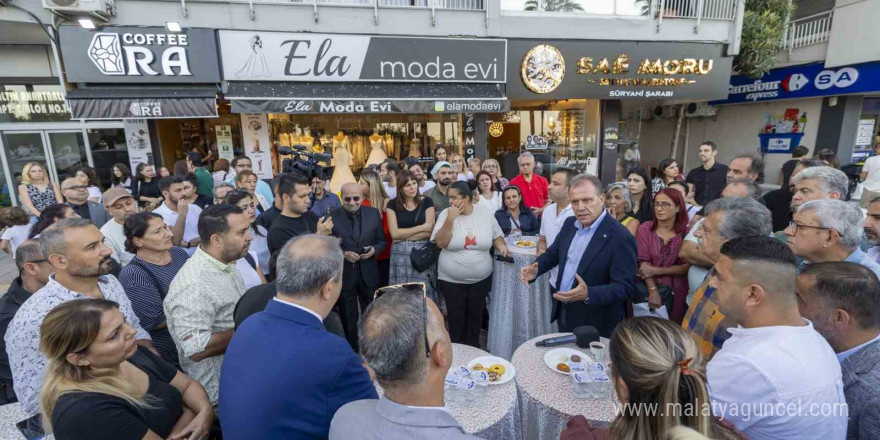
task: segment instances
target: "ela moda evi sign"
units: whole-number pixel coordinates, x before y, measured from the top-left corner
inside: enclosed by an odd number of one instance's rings
[[[709,102],[713,105],[756,102],[784,99],[791,99],[873,92],[880,91],[880,61],[827,69],[821,63],[817,63],[773,70],[759,79],[755,79],[742,76],[735,76],[730,79],[727,99]]]
[[[214,83],[220,80],[218,59],[213,29],[185,29],[179,33],[170,33],[163,27],[122,27],[106,26],[98,30],[87,30],[77,26],[60,26],[59,33],[67,80],[71,82],[96,83]]]
[[[400,82],[506,83],[506,41],[493,39],[393,37],[356,35],[237,31],[218,31],[224,79],[230,81],[293,81],[339,82],[343,81]]]

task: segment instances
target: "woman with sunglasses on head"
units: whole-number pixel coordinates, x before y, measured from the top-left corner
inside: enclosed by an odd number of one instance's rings
[[[502,191],[509,186],[509,180],[501,175],[501,168],[499,163],[496,159],[490,158],[483,162],[482,169],[488,173],[491,177],[495,191]]]
[[[382,184],[382,180],[378,173],[370,169],[362,171],[359,183],[363,190],[364,198],[363,206],[371,206],[379,210],[382,217],[384,234],[387,245],[384,251],[376,257],[379,268],[379,278],[380,286],[384,286],[389,284],[390,270],[390,259],[393,246],[386,212],[390,199]]]
[[[40,349],[49,360],[40,395],[40,405],[46,428],[59,440],[160,440],[165,438],[203,440],[209,436],[214,417],[213,409],[204,388],[200,384],[136,342],[135,331],[125,320],[116,303],[102,299],[75,299],[58,305],[45,317],[40,328]]]
[[[616,219],[631,232],[633,236],[636,236],[640,222],[632,216],[630,211],[631,207],[631,201],[628,190],[626,185],[622,183],[612,183],[606,187],[604,192],[606,199],[606,208],[609,214]]]
[[[567,428],[561,432],[560,440],[606,439],[611,440],[665,440],[674,427],[687,427],[710,439],[721,440],[740,440],[745,439],[731,424],[712,415],[706,372],[706,362],[694,339],[678,325],[663,319],[651,317],[636,317],[621,322],[612,333],[608,350],[611,363],[610,378],[620,403],[658,408],[658,412],[621,411],[607,428],[592,428],[584,416],[575,416],[568,421]]]
[[[120,272],[119,279],[143,328],[149,332],[154,345],[164,360],[176,366],[180,363],[176,346],[168,329],[163,307],[164,299],[174,278],[189,258],[189,254],[183,248],[174,246],[172,242],[173,234],[160,215],[146,211],[133,214],[127,218],[123,225],[126,251],[136,255]]]
[[[44,167],[40,164],[36,162],[29,162],[23,168],[21,176],[21,183],[19,186],[19,198],[25,210],[34,218],[39,217],[43,210],[50,205],[64,202],[60,189],[52,183]]]
[[[651,180],[652,195],[655,195],[660,191],[665,188],[671,183],[675,181],[685,182],[681,177],[677,161],[671,158],[666,158],[661,161],[657,169],[657,177]]]
[[[445,312],[445,305],[436,291],[437,284],[436,277],[436,264],[424,271],[418,272],[413,267],[411,257],[412,251],[427,245],[435,224],[435,209],[432,201],[429,197],[425,197],[419,193],[418,182],[414,174],[408,171],[403,171],[398,177],[398,196],[389,202],[386,211],[389,232],[394,241],[391,254],[389,283],[393,285],[420,282],[426,286],[428,296]]]
[[[268,248],[267,235],[267,230],[263,227],[256,224],[256,211],[254,195],[242,190],[238,190],[228,193],[225,199],[225,203],[236,206],[243,210],[250,222],[251,228],[250,232],[253,239],[250,244],[249,253],[256,264],[255,270],[260,268],[260,272],[264,275],[268,275],[270,266],[269,264],[271,255]],[[246,262],[249,266],[253,267],[248,259]],[[243,258],[239,260],[239,266],[242,260],[247,260],[247,258]],[[264,277],[262,283],[266,282]],[[249,284],[246,279],[246,285]]]
[[[494,245],[497,254],[506,258],[509,254],[502,230],[492,214],[473,205],[473,192],[467,182],[455,182],[448,188],[450,207],[440,213],[430,239],[441,249],[438,264],[439,289],[446,303],[450,337],[453,342],[479,347],[479,337],[486,305],[486,297],[491,288],[494,265],[490,252]]]
[[[659,285],[666,286],[673,291],[672,309],[668,311],[670,319],[680,324],[687,309],[686,300],[688,289],[687,273],[690,265],[678,256],[687,231],[688,219],[687,208],[680,192],[676,189],[666,188],[659,192],[654,202],[654,219],[640,225],[636,237],[639,267],[638,275],[648,288],[648,302],[652,308],[659,308],[664,302],[660,294]]]
[[[540,227],[536,216],[524,203],[520,188],[516,186],[509,186],[503,191],[502,195],[504,206],[493,214],[505,236],[513,234],[514,236],[518,235],[533,236],[538,235]]]

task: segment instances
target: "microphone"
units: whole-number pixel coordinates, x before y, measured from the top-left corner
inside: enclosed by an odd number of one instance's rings
[[[597,342],[600,340],[598,330],[592,326],[581,326],[574,329],[572,334],[563,336],[544,339],[536,342],[535,345],[541,347],[551,347],[574,343],[581,348],[588,348],[591,342]]]

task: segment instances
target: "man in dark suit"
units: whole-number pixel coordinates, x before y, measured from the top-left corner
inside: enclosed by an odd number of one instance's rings
[[[327,439],[332,418],[340,407],[352,401],[378,398],[369,373],[358,356],[344,339],[326,331],[322,323],[338,299],[342,285],[343,251],[335,238],[310,234],[294,238],[283,247],[278,258],[277,296],[268,303],[265,310],[250,317],[239,327],[228,346],[220,376],[220,395],[219,410],[223,434],[226,439],[252,439],[271,440],[294,439]]]
[[[848,420],[847,439],[859,439],[876,438],[880,430],[880,281],[871,270],[860,264],[849,262],[822,262],[807,265],[797,278],[798,307],[802,317],[811,321],[814,327],[828,342],[834,350],[841,365],[844,392],[848,406]]]
[[[331,218],[333,226],[332,235],[340,238],[345,260],[344,266],[342,294],[337,305],[346,336],[353,348],[357,349],[358,340],[357,327],[359,302],[361,310],[365,310],[371,301],[375,291],[379,286],[378,264],[375,257],[383,252],[386,246],[381,216],[376,208],[362,206],[363,194],[361,186],[355,183],[347,183],[341,188],[342,200],[342,207],[331,211]]]
[[[87,186],[82,184],[74,177],[69,177],[61,183],[61,190],[67,205],[71,207],[81,218],[90,219],[99,229],[112,218],[107,212],[102,204],[89,200]]]
[[[571,331],[578,326],[589,325],[594,326],[602,336],[609,337],[615,326],[625,318],[625,303],[633,296],[637,265],[636,242],[631,233],[614,218],[606,213],[604,206],[605,198],[601,190],[601,182],[594,175],[582,174],[572,178],[568,192],[574,217],[566,219],[554,243],[532,265],[521,268],[520,279],[527,284],[556,266],[560,268],[557,281],[558,292],[552,294],[555,300],[551,320],[558,320],[560,331]]]

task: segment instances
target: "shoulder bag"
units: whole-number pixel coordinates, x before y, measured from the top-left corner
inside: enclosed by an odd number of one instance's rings
[[[425,245],[412,249],[410,256],[410,260],[414,270],[417,272],[424,272],[434,265],[438,259],[440,251],[434,243],[428,241]],[[420,204],[421,205],[415,219],[417,223],[420,213],[424,219],[426,222],[424,207],[424,198]]]

